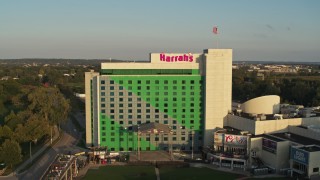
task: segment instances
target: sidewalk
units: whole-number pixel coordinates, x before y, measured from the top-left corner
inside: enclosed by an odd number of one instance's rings
[[[24,169],[31,163],[31,159],[29,157],[28,159],[16,168],[15,171],[10,174],[6,176],[2,176],[3,177],[7,177],[14,176],[20,174],[25,172],[20,172],[20,173],[18,172]],[[45,144],[42,148],[32,155],[33,163],[37,162],[34,160],[37,159],[47,148],[47,147],[51,146],[51,141],[49,141],[49,142]],[[54,131],[54,136],[52,138],[52,142],[56,141],[59,137],[60,135],[57,127],[55,125],[53,129]],[[1,175],[0,178],[1,179]]]

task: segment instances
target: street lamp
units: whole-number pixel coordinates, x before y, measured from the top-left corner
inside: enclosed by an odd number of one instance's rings
[[[137,134],[138,140],[138,159],[140,162],[140,127],[138,124],[138,128],[137,126],[138,130]]]
[[[32,142],[36,143],[37,141],[37,139],[33,139],[35,140],[31,140],[29,144],[30,149],[29,153],[30,151],[30,159],[32,165],[33,162],[32,153],[32,149],[31,144]]]
[[[192,137],[192,153],[191,157],[193,160],[194,154],[194,133],[193,129],[191,129]]]
[[[127,127],[124,127],[125,132],[126,136],[126,147],[127,151],[129,151],[128,144],[128,134]]]

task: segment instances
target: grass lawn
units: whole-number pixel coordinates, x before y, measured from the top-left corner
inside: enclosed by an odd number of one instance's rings
[[[86,180],[97,180],[101,179],[106,180],[139,180],[156,180],[155,169],[153,166],[103,166],[98,169],[89,169],[87,173],[83,179]]]
[[[163,167],[165,168],[160,168],[160,176],[161,180],[189,180],[208,179],[216,179],[229,180],[233,180],[244,176],[241,175],[233,174],[215,170],[203,167],[201,168],[192,167],[188,168],[179,168]]]

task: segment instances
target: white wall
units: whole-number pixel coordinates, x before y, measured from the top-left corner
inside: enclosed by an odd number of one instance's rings
[[[85,100],[85,104],[86,120],[86,146],[91,146],[92,142],[92,137],[91,130],[92,126],[91,121],[91,82],[92,78],[99,75],[99,73],[91,71],[92,72],[85,72],[85,96],[86,96]]]
[[[223,126],[224,119],[227,115],[229,110],[231,110],[231,97],[232,91],[231,87],[232,83],[232,49],[209,49],[205,51],[204,69],[205,77],[205,102],[204,107],[205,111],[204,118],[205,125],[204,140],[204,146],[212,145],[213,141],[213,136],[214,130],[218,127],[222,128]]]
[[[309,129],[305,129],[300,127],[293,126],[289,126],[289,128],[288,128],[290,133],[292,133],[305,137],[313,139],[320,141],[320,133],[318,132],[313,131]]]

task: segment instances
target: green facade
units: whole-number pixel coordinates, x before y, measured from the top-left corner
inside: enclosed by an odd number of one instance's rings
[[[129,131],[125,127],[136,125],[142,123],[157,122],[169,125],[173,131],[179,131],[182,129],[187,132],[195,131],[196,141],[202,142],[203,130],[203,83],[203,78],[198,72],[192,71],[197,75],[160,75],[156,76],[152,75],[105,75],[109,78],[105,79],[109,81],[104,89],[108,89],[106,97],[110,98],[113,94],[115,98],[128,98],[127,94],[137,97],[143,103],[151,108],[141,108],[141,111],[156,111],[165,117],[160,117],[149,112],[141,112],[144,116],[127,118],[133,116],[126,112],[122,115],[117,112],[114,113],[106,112],[102,106],[100,114],[100,146],[106,146],[110,149],[116,151],[131,151],[137,149],[137,134]],[[159,136],[157,141],[151,142],[147,134],[141,137],[141,150],[154,150],[159,149],[159,143],[168,144],[168,137],[175,146],[182,142],[179,138],[183,137],[180,135],[171,136],[169,135]],[[118,91],[109,91],[108,86],[115,86],[126,91],[124,97],[120,96]],[[186,143],[191,143],[188,135],[184,135]],[[132,107],[121,107],[126,110]],[[114,106],[119,106],[118,100]],[[135,107],[137,102],[132,103]],[[128,102],[123,105],[127,106]],[[134,109],[140,109],[136,107]]]

